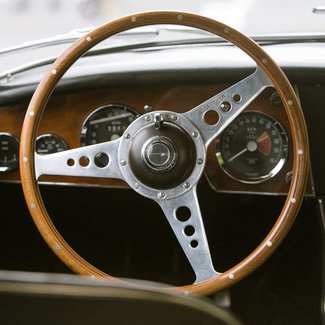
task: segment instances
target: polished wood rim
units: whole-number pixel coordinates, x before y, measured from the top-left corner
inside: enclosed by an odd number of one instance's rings
[[[28,207],[36,225],[47,243],[50,247],[64,263],[77,273],[93,277],[107,278],[119,281],[94,267],[77,254],[63,239],[53,224],[43,203],[35,177],[34,166],[34,145],[38,127],[44,109],[55,86],[72,64],[92,47],[108,37],[131,28],[155,24],[172,24],[189,26],[205,30],[224,38],[246,52],[268,76],[279,93],[288,116],[293,140],[293,175],[288,195],[282,210],[275,224],[267,236],[253,252],[234,267],[218,276],[202,282],[182,287],[177,287],[173,290],[182,290],[189,293],[208,294],[220,290],[237,282],[249,274],[259,266],[275,251],[286,235],[294,221],[303,199],[307,180],[309,161],[309,153],[307,131],[302,111],[294,91],[286,77],[279,67],[255,42],[228,26],[208,18],[192,14],[179,12],[148,12],[125,17],[108,23],[82,37],[72,45],[57,59],[46,73],[36,90],[28,108],[25,118],[21,136],[20,167],[23,189]]]

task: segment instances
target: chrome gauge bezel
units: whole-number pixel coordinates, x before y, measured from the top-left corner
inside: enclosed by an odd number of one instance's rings
[[[103,105],[95,109],[87,116],[82,124],[82,125],[80,133],[80,142],[81,146],[85,146],[92,145],[92,143],[87,143],[87,133],[89,130],[89,126],[90,122],[94,119],[95,116],[105,110],[108,110],[118,108],[122,109],[129,112],[133,115],[135,120],[139,115],[139,114],[136,110],[131,107],[127,105],[115,103],[111,103],[109,104]],[[96,144],[98,143],[100,142],[96,142]]]
[[[289,146],[289,142],[288,137],[282,125],[273,117],[263,112],[255,110],[250,110],[244,112],[227,127],[221,135],[216,142],[215,147],[215,154],[217,162],[220,167],[228,176],[237,181],[246,184],[258,184],[266,181],[274,177],[280,172],[288,158]],[[269,172],[259,176],[249,178],[243,175],[242,177],[237,171],[232,169],[227,161],[223,158],[222,137],[226,134],[229,128],[238,118],[242,118],[245,114],[256,114],[262,116],[270,121],[277,130],[281,138],[283,148],[280,154],[280,159]]]
[[[17,146],[17,152],[16,150],[17,160],[10,166],[1,166],[0,164],[0,173],[7,173],[13,171],[17,169],[19,165],[19,147],[20,145],[19,140],[17,137],[10,133],[6,132],[0,132],[0,136],[6,136],[13,140]]]
[[[47,134],[43,134],[39,135],[36,139],[36,143],[35,150],[38,154],[46,154],[44,153],[39,153],[37,150],[38,143],[44,139],[44,138],[49,137],[55,138],[58,141],[66,148],[64,150],[56,151],[54,152],[57,152],[64,151],[69,149],[69,147],[65,141],[64,139],[57,135],[56,134],[46,133]]]

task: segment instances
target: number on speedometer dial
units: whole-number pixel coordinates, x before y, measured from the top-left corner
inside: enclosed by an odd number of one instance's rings
[[[88,116],[84,122],[81,131],[81,145],[85,146],[114,140],[119,138],[124,132],[127,127],[136,119],[138,115],[135,111],[128,107],[124,105],[114,104],[103,106],[97,109]]]

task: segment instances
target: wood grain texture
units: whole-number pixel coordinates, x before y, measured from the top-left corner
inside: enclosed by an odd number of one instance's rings
[[[207,18],[186,13],[166,12],[152,12],[122,18],[104,25],[78,40],[59,57],[46,74],[35,92],[28,109],[24,122],[21,138],[20,165],[22,183],[26,201],[32,216],[43,237],[51,248],[61,259],[65,263],[76,272],[85,275],[112,278],[84,260],[65,242],[54,226],[43,204],[34,174],[34,141],[37,134],[42,114],[55,85],[70,66],[75,61],[90,48],[102,40],[115,33],[134,27],[160,23],[182,24],[203,29],[223,37],[236,45],[253,58],[273,82],[283,101],[287,113],[293,141],[293,176],[285,204],[274,226],[260,245],[248,256],[234,267],[218,276],[202,282],[176,289],[198,294],[208,294],[222,289],[235,283],[249,274],[258,267],[275,251],[286,235],[294,221],[304,196],[308,173],[309,159],[308,137],[303,115],[293,89],[282,71],[272,59],[254,42],[226,25]]]
[[[144,114],[144,106],[148,104],[154,107],[155,110],[164,109],[172,110],[178,112],[183,112],[191,108],[225,88],[226,85],[177,85],[173,86],[152,86],[137,88],[111,88],[103,90],[77,92],[69,94],[61,94],[53,95],[46,106],[37,134],[38,135],[49,133],[60,136],[68,145],[70,149],[80,147],[80,133],[82,125],[87,116],[97,108],[109,104],[120,104],[129,106],[140,114]],[[0,107],[0,113],[2,117],[0,121],[0,131],[10,132],[20,138],[24,116],[27,109],[28,103],[23,103],[14,107]],[[67,183],[71,183],[87,185],[126,186],[121,181],[109,179],[99,179],[75,177],[43,176],[41,180],[45,182]],[[20,181],[20,175],[18,171],[0,175],[0,179],[5,180]]]
[[[80,147],[80,133],[82,125],[86,117],[97,108],[109,104],[120,104],[130,106],[139,114],[145,113],[143,107],[147,104],[151,105],[155,110],[166,109],[181,113],[186,111],[230,86],[229,84],[182,85],[142,87],[138,89],[129,87],[125,88],[112,88],[103,90],[76,92],[68,94],[57,94],[52,96],[44,112],[37,135],[52,133],[65,140],[70,149]],[[266,113],[274,118],[283,126],[289,137],[289,155],[287,161],[278,175],[268,181],[258,184],[244,184],[229,177],[219,166],[215,156],[215,141],[209,146],[207,163],[205,171],[205,175],[213,188],[218,191],[225,192],[276,193],[288,193],[289,185],[285,182],[286,173],[292,170],[292,151],[289,121],[284,109],[274,109],[270,104],[270,98],[275,90],[270,88],[266,90],[251,103],[246,110],[254,110]],[[24,116],[27,109],[28,103],[23,103],[12,107],[8,106],[0,107],[1,118],[0,123],[0,131],[11,133],[20,139]],[[40,181],[48,183],[90,186],[127,187],[125,182],[114,179],[79,177],[47,176],[42,176]],[[0,180],[20,182],[20,174],[17,170],[12,172],[0,175]],[[312,195],[312,189],[310,183],[306,192]]]

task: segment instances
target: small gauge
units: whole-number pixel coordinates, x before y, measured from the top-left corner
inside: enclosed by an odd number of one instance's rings
[[[127,127],[138,117],[137,113],[129,107],[122,105],[112,104],[101,107],[97,109],[88,116],[84,122],[81,131],[81,146],[90,145],[113,140],[117,139],[122,136]]]
[[[51,154],[54,153],[64,151],[68,149],[67,145],[63,139],[53,134],[44,134],[39,136],[36,140],[36,152],[41,155]]]
[[[254,111],[249,111],[243,113],[230,124],[225,130],[222,135],[217,141],[216,150],[217,160],[224,171],[233,178],[244,183],[259,183],[272,177],[278,173],[283,166],[288,154],[288,139],[281,125],[275,120],[269,116],[263,113]]]
[[[7,172],[12,171],[18,168],[19,162],[19,142],[17,138],[12,135],[8,133],[0,133],[0,172],[3,173]]]

